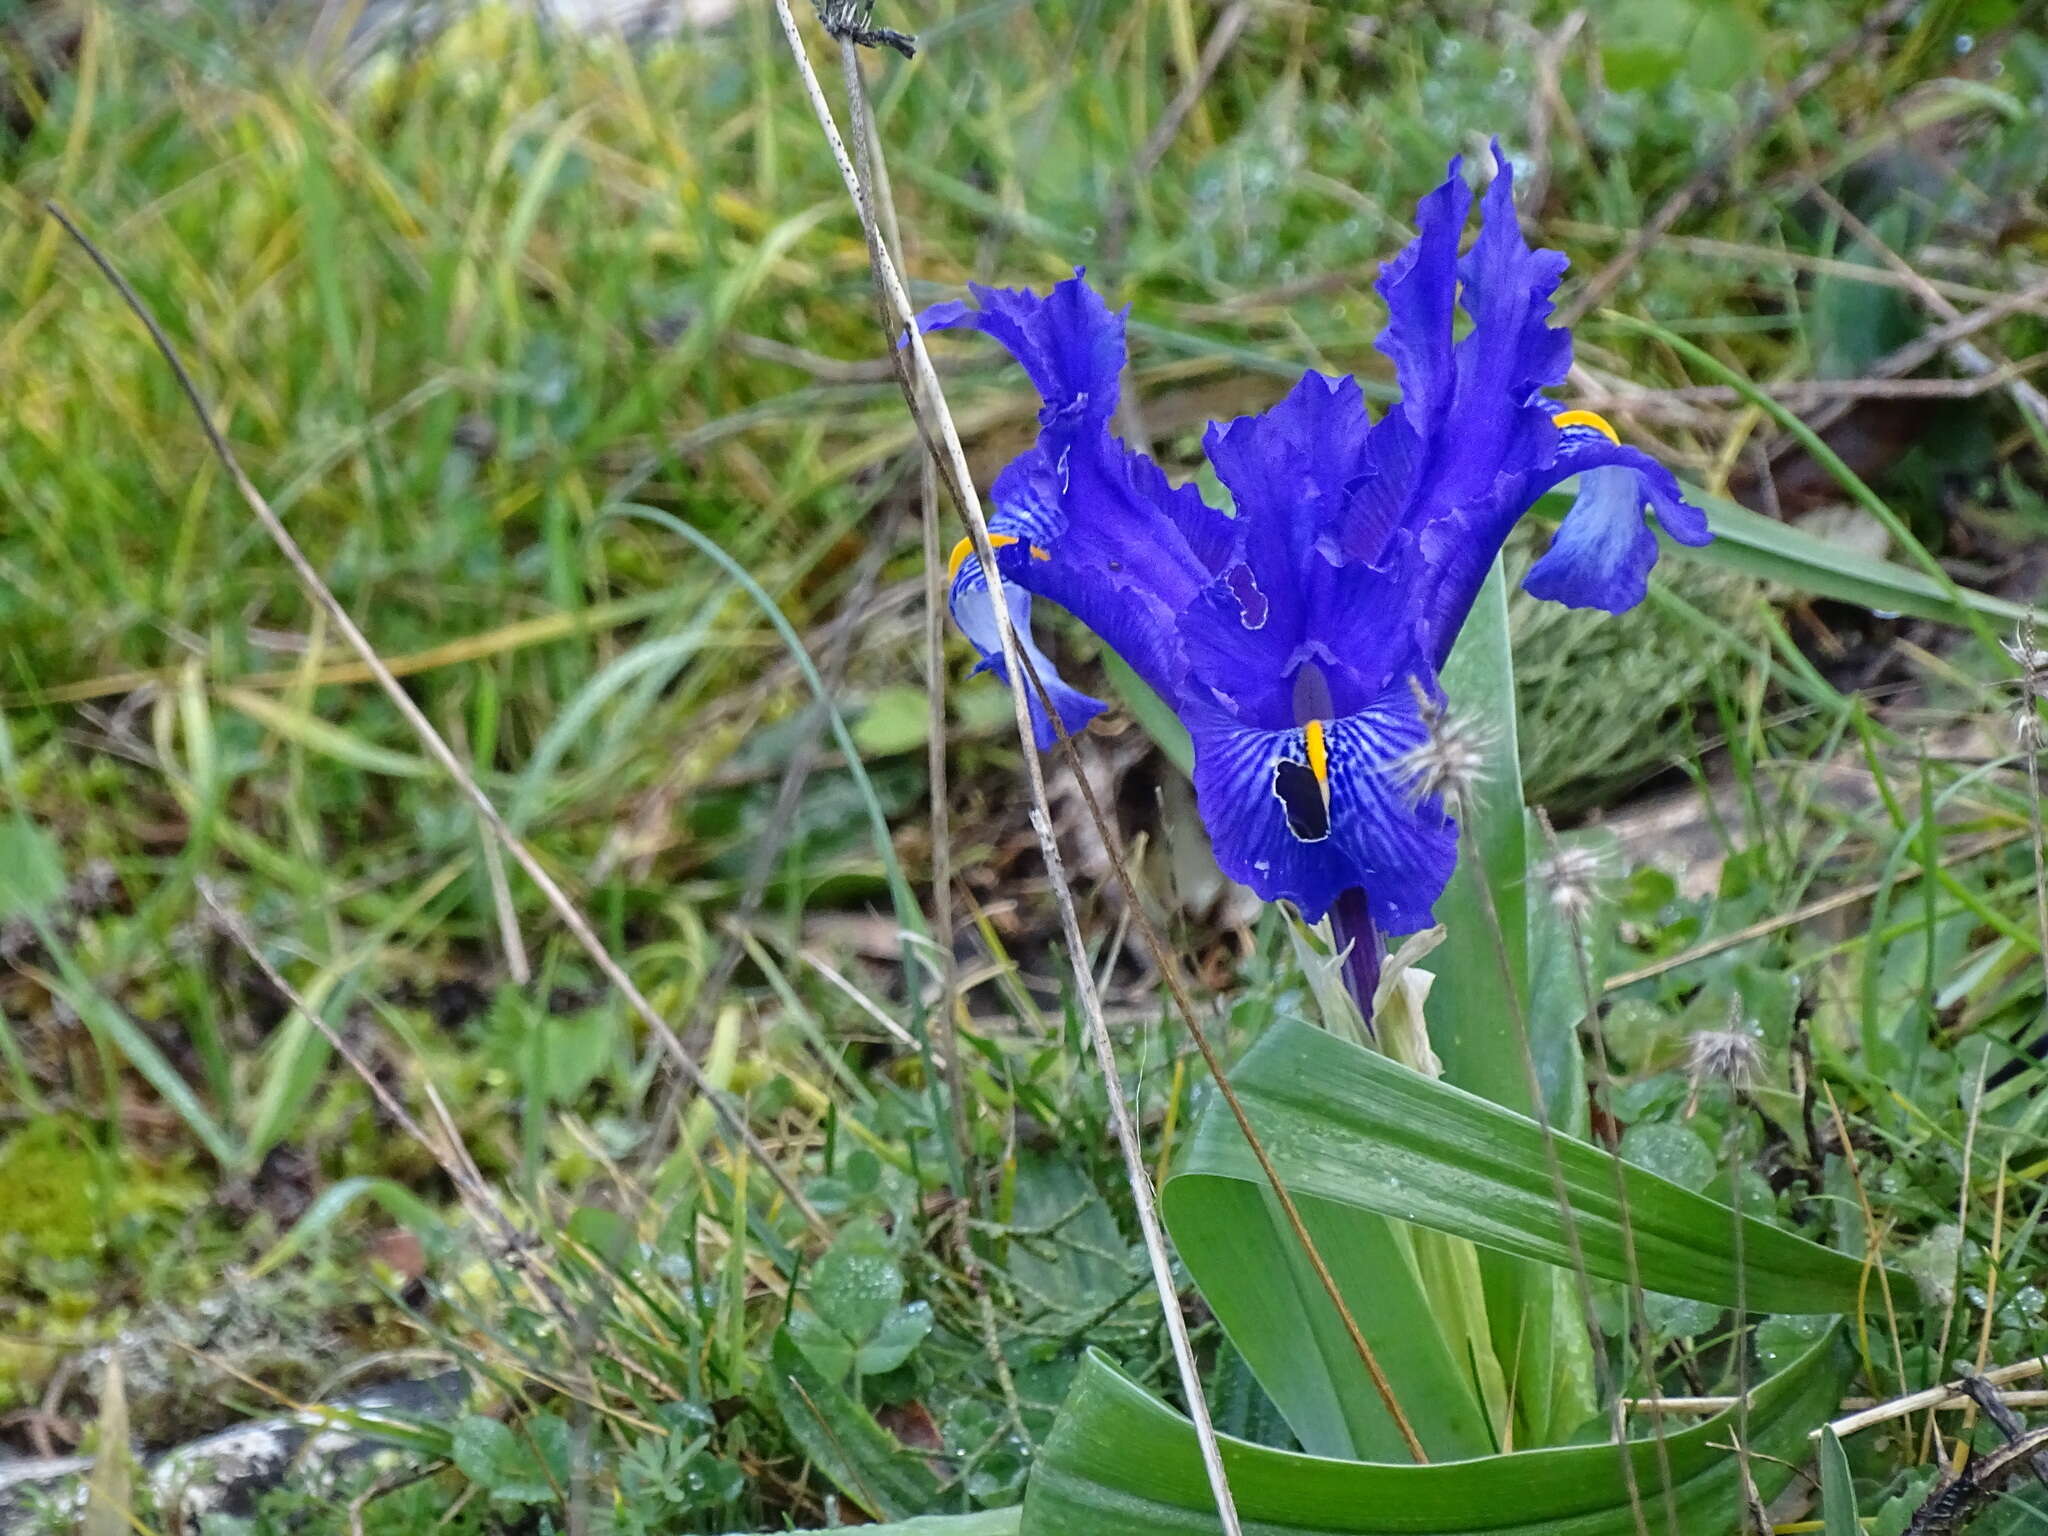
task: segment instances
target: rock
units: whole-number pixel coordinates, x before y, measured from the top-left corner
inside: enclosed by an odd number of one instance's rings
[[[317,1408],[306,1413],[244,1424],[177,1447],[145,1461],[146,1483],[160,1528],[170,1533],[193,1533],[207,1514],[249,1515],[262,1495],[290,1479],[295,1487],[317,1491],[338,1487],[343,1475],[371,1470],[384,1459],[394,1468],[411,1464],[410,1454],[336,1426]],[[0,1462],[0,1536],[73,1529],[93,1462],[91,1457]],[[333,1410],[395,1413],[453,1420],[467,1410],[465,1379],[459,1371],[379,1385],[322,1406]]]

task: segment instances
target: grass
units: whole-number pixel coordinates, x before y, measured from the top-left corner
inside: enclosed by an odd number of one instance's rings
[[[1084,1347],[1102,1347],[1149,1382],[1172,1378],[1016,796],[1001,699],[983,682],[950,690],[974,1198],[964,1202],[916,1050],[873,810],[919,888],[927,866],[913,433],[878,354],[862,242],[759,5],[720,30],[643,51],[572,43],[491,9],[337,78],[301,68],[292,26],[85,9],[78,49],[0,146],[0,370],[11,407],[1,452],[0,1168],[32,1195],[0,1210],[0,1409],[11,1444],[65,1446],[89,1434],[97,1371],[71,1361],[115,1338],[179,1364],[129,1384],[141,1438],[157,1446],[346,1379],[279,1367],[421,1348],[469,1370],[475,1411],[451,1472],[368,1505],[390,1532],[536,1521],[483,1419],[561,1426],[630,1530],[714,1530],[1011,1503]],[[1701,565],[1668,563],[1658,602],[1616,624],[1515,608],[1530,794],[1573,814],[1616,808],[1647,781],[1718,785],[1719,880],[1688,897],[1652,867],[1617,872],[1618,974],[1867,882],[1870,899],[1623,988],[1606,1026],[1637,1151],[1863,1240],[1849,1149],[1882,1247],[1951,1271],[1950,1296],[1867,1340],[1871,1394],[2040,1351],[2038,1063],[2023,1047],[2042,1003],[2023,784],[2004,764],[1991,660],[1941,634],[1806,603]],[[1303,366],[1357,371],[1384,398],[1371,279],[1414,197],[1489,132],[1549,151],[1531,230],[1597,270],[1745,116],[1731,80],[1788,74],[1855,25],[1842,6],[1771,4],[1673,40],[1628,7],[1561,51],[1554,101],[1536,65],[1565,18],[1544,6],[1260,7],[1150,175],[1131,172],[1212,21],[1185,0],[1064,3],[921,12],[922,61],[871,71],[921,296],[1089,271],[1133,311],[1136,434],[1185,468],[1204,422],[1266,405]],[[1927,326],[1912,297],[1806,193],[1827,184],[1967,310],[2040,279],[2031,235],[2048,58],[1997,6],[1931,5],[1786,112],[1613,295],[1760,382],[1856,377]],[[106,244],[197,366],[238,453],[372,638],[670,1019],[703,1007],[703,1057],[840,1233],[826,1248],[666,1090],[662,1057],[516,879],[501,883],[470,819],[244,517],[143,335],[37,209],[57,198]],[[1961,578],[2031,597],[2017,554],[2042,531],[2041,464],[2008,398],[1999,392],[1848,417],[1838,447]],[[1106,742],[1176,946],[1227,1009],[1235,1045],[1304,1002],[1284,927],[1217,901],[1171,772],[1132,727]],[[757,910],[742,899],[785,765],[815,727],[790,648],[721,569],[632,507],[676,516],[749,571],[816,658],[857,596],[858,640],[833,681],[866,781],[831,752],[807,781]],[[1184,1135],[1200,1079],[1102,889],[1082,892],[1161,1167]],[[508,1249],[244,955],[201,882],[426,1125],[438,1095],[524,1250]],[[1773,425],[1737,400],[1661,395],[1614,416],[1710,489],[1743,489]],[[1686,1038],[1725,1021],[1733,999],[1762,1036],[1768,1085],[1687,1111]],[[1589,392],[1703,384],[1673,350],[1595,314],[1579,330]],[[1034,406],[972,360],[951,387],[984,472],[1026,440]],[[1924,1433],[1849,1441],[1866,1510],[1927,1484]],[[940,1474],[869,1486],[848,1403],[943,1457]],[[1667,1390],[1724,1386],[1726,1349],[1674,1312],[1657,1368]],[[1220,1423],[1270,1435],[1271,1412],[1211,1327]],[[807,1400],[768,1351],[794,1289],[816,1381]],[[2041,349],[2038,307],[1979,335],[2015,358]],[[1792,1085],[1799,1061],[1843,1103],[1846,1144]],[[277,1300],[211,1333],[223,1296]],[[723,994],[698,997],[732,943],[744,958]]]

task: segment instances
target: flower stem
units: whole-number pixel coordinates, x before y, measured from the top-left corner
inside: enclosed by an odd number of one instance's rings
[[[1381,971],[1379,940],[1363,888],[1353,887],[1339,895],[1330,913],[1333,941],[1343,960],[1344,980],[1356,1003],[1369,1035],[1373,1033],[1375,996]]]

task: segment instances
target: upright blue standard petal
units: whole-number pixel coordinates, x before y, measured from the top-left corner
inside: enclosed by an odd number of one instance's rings
[[[1194,741],[1196,797],[1222,869],[1266,898],[1292,901],[1312,921],[1339,906],[1346,932],[1362,943],[1427,927],[1456,860],[1455,809],[1419,793],[1410,765],[1443,698],[1437,674],[1510,530],[1543,494],[1576,476],[1578,497],[1525,586],[1542,599],[1618,612],[1641,600],[1659,547],[1648,517],[1679,543],[1706,543],[1707,523],[1662,464],[1621,443],[1605,420],[1548,397],[1568,376],[1571,337],[1549,321],[1565,258],[1527,245],[1514,212],[1512,166],[1496,144],[1478,235],[1458,253],[1473,201],[1457,162],[1417,209],[1417,238],[1384,268],[1378,287],[1390,316],[1378,343],[1401,383],[1402,400],[1374,423],[1355,380],[1309,373],[1270,411],[1210,427],[1203,448],[1235,506],[1226,516],[1111,434],[1124,355],[1124,321],[1077,274],[1045,294],[982,287],[921,317],[925,330],[974,329],[1003,344],[1042,397],[1038,440],[996,477],[991,496],[1004,603],[1063,725],[1077,731],[1104,706],[1060,679],[1029,633],[1033,595],[1062,606],[1122,657],[1181,717]],[[987,667],[1001,672],[993,602],[978,562],[955,553],[952,610]],[[1041,746],[1054,735],[1034,696]]]

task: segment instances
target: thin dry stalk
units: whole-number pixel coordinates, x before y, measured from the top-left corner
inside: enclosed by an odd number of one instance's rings
[[[1862,1405],[1854,1411],[1825,1425],[1842,1438],[1871,1427],[1932,1408],[1954,1409],[1964,1407],[1970,1402],[1960,1379],[1916,1392]],[[1976,1373],[1978,1381],[1996,1386],[2048,1371],[2048,1356],[2043,1356]],[[2003,1394],[2006,1402],[2013,1406],[2040,1406],[2048,1401],[2048,1392]],[[1821,1429],[1812,1430],[1808,1438],[1819,1439]]]
[[[1659,1400],[1653,1341],[1649,1329],[1625,1172],[1620,1158],[1618,1140],[1603,1108],[1611,1096],[1612,1076],[1600,1015],[1599,994],[1593,981],[1580,914],[1576,904],[1560,900],[1557,906],[1567,925],[1568,938],[1585,1009],[1584,1030],[1592,1045],[1591,1061],[1595,1103],[1603,1109],[1596,1132],[1609,1155],[1616,1193],[1618,1220],[1622,1230],[1631,1334],[1654,1404]],[[1652,1429],[1668,1528],[1675,1533],[1678,1529],[1674,1482],[1662,1414],[1653,1414]],[[1539,808],[1536,815],[1546,841],[1546,855],[1554,868],[1558,866],[1562,845],[1546,810]]]
[[[738,901],[723,928],[725,938],[712,964],[696,988],[676,1033],[690,1049],[703,1049],[715,1011],[745,953],[743,938],[760,910],[784,848],[797,822],[796,809],[811,775],[823,764],[822,735],[830,713],[827,700],[842,682],[853,654],[853,641],[869,609],[894,532],[893,518],[886,533],[871,542],[857,566],[843,612],[825,640],[817,669],[825,689],[801,716],[795,744],[780,776],[775,798],[749,861]],[[655,1125],[677,1124],[682,1105],[681,1085],[671,1085],[653,1119]],[[669,1147],[659,1138],[652,1138],[640,1161],[647,1171],[668,1155]]]
[[[1952,326],[1965,322],[1965,315],[1827,189],[1814,180],[1806,189],[1858,240],[1868,245],[1884,264],[1900,276],[1927,309]],[[1947,349],[1958,367],[1971,375],[1989,376],[2013,369],[2013,363],[1988,344],[1956,339]],[[2004,382],[2017,407],[2039,429],[2048,429],[2048,397],[2019,377]]]
[[[1124,183],[1113,199],[1105,215],[1105,248],[1114,263],[1123,251],[1135,189],[1144,182],[1170,147],[1212,80],[1252,14],[1252,0],[1232,0],[1213,24],[1192,74],[1162,114],[1161,118],[1128,167]]]
[[[390,1119],[440,1165],[458,1192],[509,1239],[514,1233],[458,1137],[445,1143],[430,1136],[353,1046],[330,1025],[322,1013],[276,969],[240,916],[223,898],[210,879],[200,877],[196,889],[222,929],[258,969],[272,989],[305,1018],[358,1077]]]
[[[1959,1282],[1962,1274],[1963,1250],[1960,1234],[1967,1234],[1975,1148],[1990,1058],[1987,1053],[1980,1061],[1971,1098],[1962,1153],[1956,1226],[1959,1236],[1954,1281]],[[1933,1360],[1947,1360],[1949,1340],[1956,1318],[1956,1305],[1960,1284],[1955,1283],[1944,1309]],[[1939,1444],[1935,1414],[1930,1410],[1925,1424],[1920,1459],[1925,1461]],[[1987,1318],[1991,1310],[1987,1298]]]
[[[937,984],[930,1026],[942,1055],[957,1166],[963,1176],[961,1197],[973,1204],[977,1190],[971,1177],[973,1146],[967,1117],[964,1069],[957,1047],[957,985],[953,938],[944,643],[947,610],[936,454],[928,450],[920,459],[921,550],[923,562],[925,661],[928,701],[927,746],[932,913],[936,944],[932,960]],[[876,218],[863,224],[869,235],[877,308],[885,337],[894,329],[872,246],[879,240],[901,270],[903,242],[891,185],[854,44],[842,40],[841,58],[860,161],[860,185],[870,190]],[[915,382],[903,367],[899,350],[891,347],[889,364],[900,386],[914,392]],[[976,1264],[969,1271],[985,1308],[987,1301]]]
[[[1122,1153],[1171,1348],[1222,1526],[1228,1536],[1242,1534],[1158,1219],[1156,1201],[1124,1095],[1113,1044],[1087,960],[1087,952],[1052,831],[1046,791],[1026,696],[1020,686],[1009,689],[1026,771],[1031,823],[1038,837],[1069,952],[1077,999],[1107,1085],[1112,1127]],[[991,593],[1001,593],[1002,583],[987,525],[960,439],[944,400],[910,301],[879,231],[876,216],[807,53],[788,0],[775,0],[776,13],[807,97],[862,223],[875,275],[887,296],[892,332],[902,326],[912,358],[914,387],[905,398],[930,446],[921,403],[928,403],[945,453],[933,455],[969,525],[973,546]],[[999,639],[1010,678],[1025,677],[1023,657],[1004,604],[995,602]],[[894,352],[896,336],[885,336]]]
[[[1612,1400],[1620,1396],[1601,1334],[1574,1210],[1571,1205],[1535,1059],[1525,1011],[1509,958],[1504,928],[1476,838],[1474,807],[1458,794],[1452,808],[1457,817],[1461,861],[1472,878],[1493,947],[1522,1064],[1530,1114],[1538,1126],[1544,1158],[1570,1259],[1600,1397]],[[1640,1534],[1647,1536],[1647,1522],[1632,1456],[1625,1440],[1617,1440],[1617,1450],[1633,1519]],[[1676,1507],[1667,1465],[1662,1481],[1671,1532],[1677,1536]]]
[[[1829,1085],[1823,1081],[1819,1086],[1827,1100],[1844,1160],[1850,1174],[1864,1223],[1868,1254],[1867,1261],[1876,1272],[1891,1334],[1894,1368],[1901,1388],[1906,1384],[1906,1372],[1896,1310],[1889,1281],[1889,1273],[1880,1256],[1883,1235],[1861,1176],[1860,1165],[1845,1119]],[[1866,1368],[1871,1366],[1865,1309],[1858,1308],[1857,1325]]]
[[[1426,1462],[1427,1454],[1281,1178],[1252,1127],[1195,1012],[1173,958],[1146,917],[1113,825],[1096,800],[1089,778],[1034,669],[1017,649],[1005,606],[994,604],[1010,677],[1028,677],[1059,737],[1090,815],[1124,893],[1126,911],[1134,915],[1159,973],[1165,978],[1183,1020],[1276,1197],[1295,1238],[1316,1273],[1376,1391],[1416,1463]],[[882,308],[885,336],[903,326],[919,367],[914,377],[907,367],[898,376],[933,465],[952,469],[946,483],[969,526],[992,591],[1000,591],[990,549],[985,547],[986,529],[955,429],[910,307],[882,240],[876,214],[864,190],[870,183],[866,161],[875,154],[871,134],[856,135],[864,163],[858,170],[849,166],[820,93],[812,97],[861,216],[878,287],[889,296]],[[1023,691],[1017,688],[1014,709],[1040,806],[1046,803]],[[842,40],[842,70],[858,121],[865,118],[865,87],[852,46]],[[944,436],[947,459],[941,460],[926,418],[928,409]],[[794,32],[785,27],[810,86],[816,85]]]
[[[110,259],[54,201],[44,205],[116,290],[148,332],[198,419],[209,446],[247,506],[291,566],[303,587],[343,636],[429,754],[457,786],[504,849],[534,883],[557,916],[601,972],[665,1048],[685,1078],[707,1098],[729,1138],[760,1160],[774,1183],[816,1232],[827,1233],[825,1221],[725,1097],[718,1093],[669,1024],[658,1013],[565,891],[512,829],[445,740],[385,665],[381,657],[241,466],[171,340],[149,308]]]

